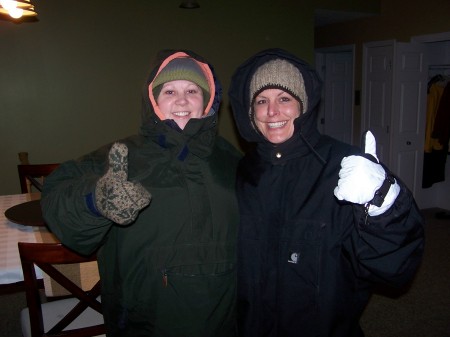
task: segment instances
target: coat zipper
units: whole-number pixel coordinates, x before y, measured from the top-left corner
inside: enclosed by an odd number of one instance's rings
[[[162,272],[162,279],[163,287],[167,287],[168,283],[167,269],[163,269]]]

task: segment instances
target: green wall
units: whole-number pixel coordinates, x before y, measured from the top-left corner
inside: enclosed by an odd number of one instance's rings
[[[224,98],[220,113],[220,133],[234,144],[239,145],[226,94],[231,75],[235,68],[249,56],[262,49],[272,47],[284,48],[312,62],[314,46],[314,1],[278,0],[198,0],[202,8],[193,10],[179,9],[180,0],[138,0],[128,1],[94,0],[33,0],[39,15],[39,22],[15,24],[9,21],[0,21],[0,154],[2,161],[0,168],[0,194],[20,193],[16,166],[18,162],[17,152],[28,151],[31,163],[61,162],[77,157],[109,142],[139,132],[142,87],[156,53],[164,48],[184,48],[193,50],[205,57],[213,64],[224,86]],[[347,7],[356,1],[343,1]]]

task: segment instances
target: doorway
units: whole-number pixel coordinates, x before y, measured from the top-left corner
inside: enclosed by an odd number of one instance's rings
[[[444,32],[442,33],[432,34],[416,36],[411,38],[411,42],[419,43],[423,45],[426,51],[428,64],[428,79],[439,73],[450,75],[450,32]],[[418,197],[416,197],[418,203],[421,208],[439,207],[446,210],[450,210],[450,198],[448,197],[450,189],[450,154],[448,154],[446,159],[445,170],[445,180],[440,182],[435,183],[430,187],[421,189]]]
[[[355,45],[349,45],[329,48],[315,49],[315,58],[316,70],[323,82],[321,102],[319,106],[318,127],[320,132],[347,143],[353,144],[354,114],[354,61]]]
[[[377,151],[380,144],[380,158],[412,191],[416,201],[420,208],[438,207],[450,210],[450,200],[447,195],[450,188],[450,163],[446,167],[446,181],[438,183],[429,188],[422,188],[427,92],[427,79],[433,74],[431,71],[450,64],[450,33],[442,33],[412,38],[411,42],[383,41],[365,43],[363,54],[363,100],[362,119],[365,129],[369,127],[377,132]]]

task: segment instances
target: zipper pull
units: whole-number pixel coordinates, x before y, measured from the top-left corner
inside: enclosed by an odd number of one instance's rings
[[[167,273],[165,268],[163,271],[162,281],[163,283],[163,287],[167,287],[168,283],[168,278]]]
[[[368,223],[368,216],[369,216],[368,214],[369,208],[371,204],[369,201],[364,207],[365,211],[364,209],[365,216],[364,225],[367,225]]]

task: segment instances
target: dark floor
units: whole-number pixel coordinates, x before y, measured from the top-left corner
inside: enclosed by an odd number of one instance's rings
[[[450,337],[450,213],[439,209],[427,209],[422,211],[426,220],[426,241],[423,261],[411,286],[406,293],[397,297],[391,297],[374,294],[362,318],[361,323],[367,337]]]
[[[371,300],[361,320],[362,325],[367,337],[450,337],[450,223],[449,212],[445,212],[439,209],[427,209],[423,211],[426,221],[426,244],[423,262],[408,292],[398,296],[374,295]],[[0,337],[21,337],[19,317],[20,311],[26,304],[24,292],[0,296]]]

